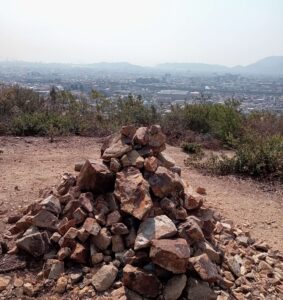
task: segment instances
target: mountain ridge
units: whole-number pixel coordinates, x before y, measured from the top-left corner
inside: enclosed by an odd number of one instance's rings
[[[0,70],[4,67],[24,68],[31,69],[45,68],[49,69],[76,68],[83,70],[84,68],[93,70],[99,72],[123,72],[127,73],[158,72],[191,73],[224,73],[241,74],[260,75],[283,76],[283,56],[269,56],[257,61],[256,62],[245,66],[239,65],[231,67],[219,64],[195,63],[164,63],[151,67],[142,66],[126,62],[102,62],[85,64],[63,63],[48,63],[36,62],[14,61],[0,61]]]

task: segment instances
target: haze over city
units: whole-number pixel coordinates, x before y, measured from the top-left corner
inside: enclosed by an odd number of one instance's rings
[[[205,0],[198,1],[184,0],[171,1],[165,0],[146,0],[142,1],[132,0],[83,1],[65,0],[56,1],[18,0],[1,0],[0,23],[0,35],[1,43],[0,60],[17,60],[42,62],[84,63],[125,61],[135,64],[152,66],[159,63],[174,62],[198,62],[231,66],[250,64],[267,56],[283,55],[283,2],[279,0],[241,0],[233,1],[217,0],[213,1]]]

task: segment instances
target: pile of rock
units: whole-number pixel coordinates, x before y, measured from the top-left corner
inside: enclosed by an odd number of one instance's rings
[[[218,214],[211,210],[203,207],[203,198],[192,190],[181,178],[181,170],[170,157],[162,153],[165,148],[166,138],[157,124],[149,128],[143,127],[137,129],[133,126],[122,127],[121,132],[109,138],[102,146],[100,162],[88,160],[75,165],[75,170],[80,172],[77,177],[65,173],[58,187],[44,194],[42,199],[28,206],[22,215],[17,215],[9,218],[8,222],[13,224],[9,230],[16,245],[8,251],[9,255],[26,253],[45,262],[38,277],[48,282],[56,280],[54,291],[62,294],[67,291],[81,295],[100,295],[101,299],[163,299],[167,300],[184,299],[253,299],[258,290],[253,288],[253,283],[258,284],[259,280],[253,272],[253,260],[245,258],[245,252],[240,248],[249,248],[250,256],[257,260],[258,267],[273,280],[273,294],[279,295],[282,287],[282,262],[279,254],[273,253],[273,257],[267,254],[268,249],[259,244],[256,249],[248,235],[221,220]],[[31,290],[23,286],[22,291],[30,296],[35,294],[37,290]],[[265,297],[267,292],[262,284],[263,291],[258,292],[257,297]],[[0,277],[0,290],[2,278],[7,286],[10,282],[7,277]],[[198,193],[205,193],[205,189],[198,189]],[[277,275],[269,275],[277,268]],[[258,254],[258,249],[266,252]],[[266,276],[259,279],[266,280]]]

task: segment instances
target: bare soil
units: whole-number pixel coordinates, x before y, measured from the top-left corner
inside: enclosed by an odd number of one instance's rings
[[[62,174],[66,172],[75,173],[73,169],[76,162],[89,158],[94,159],[99,158],[100,153],[101,139],[94,138],[72,137],[57,139],[53,144],[44,138],[30,138],[0,137],[0,147],[3,151],[0,155],[0,229],[2,234],[6,225],[5,220],[7,216],[13,214],[27,204],[31,203],[39,197],[40,190],[57,184]],[[205,187],[207,192],[206,205],[216,209],[226,218],[250,232],[253,238],[265,240],[274,250],[283,250],[283,188],[278,185],[260,184],[252,180],[243,180],[232,176],[216,177],[202,175],[199,171],[186,167],[183,162],[187,155],[179,148],[168,146],[166,152],[171,155],[182,168],[182,177],[195,188],[199,186]]]

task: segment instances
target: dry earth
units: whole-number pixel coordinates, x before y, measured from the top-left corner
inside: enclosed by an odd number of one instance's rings
[[[73,169],[75,162],[81,161],[87,158],[99,158],[101,141],[95,138],[72,137],[59,139],[53,143],[49,143],[47,139],[41,138],[28,138],[0,137],[0,148],[3,152],[0,156],[0,229],[2,233],[5,226],[5,219],[7,215],[12,213],[38,198],[40,190],[58,183],[61,174],[68,172],[74,173]],[[217,209],[227,218],[233,220],[235,224],[239,225],[248,230],[253,238],[265,240],[276,250],[283,250],[283,189],[278,186],[270,187],[269,185],[259,184],[251,180],[241,180],[232,176],[226,177],[218,177],[204,176],[197,171],[184,166],[183,160],[187,157],[179,148],[168,146],[166,152],[170,154],[182,168],[182,177],[194,187],[202,186],[207,189],[206,205]]]

